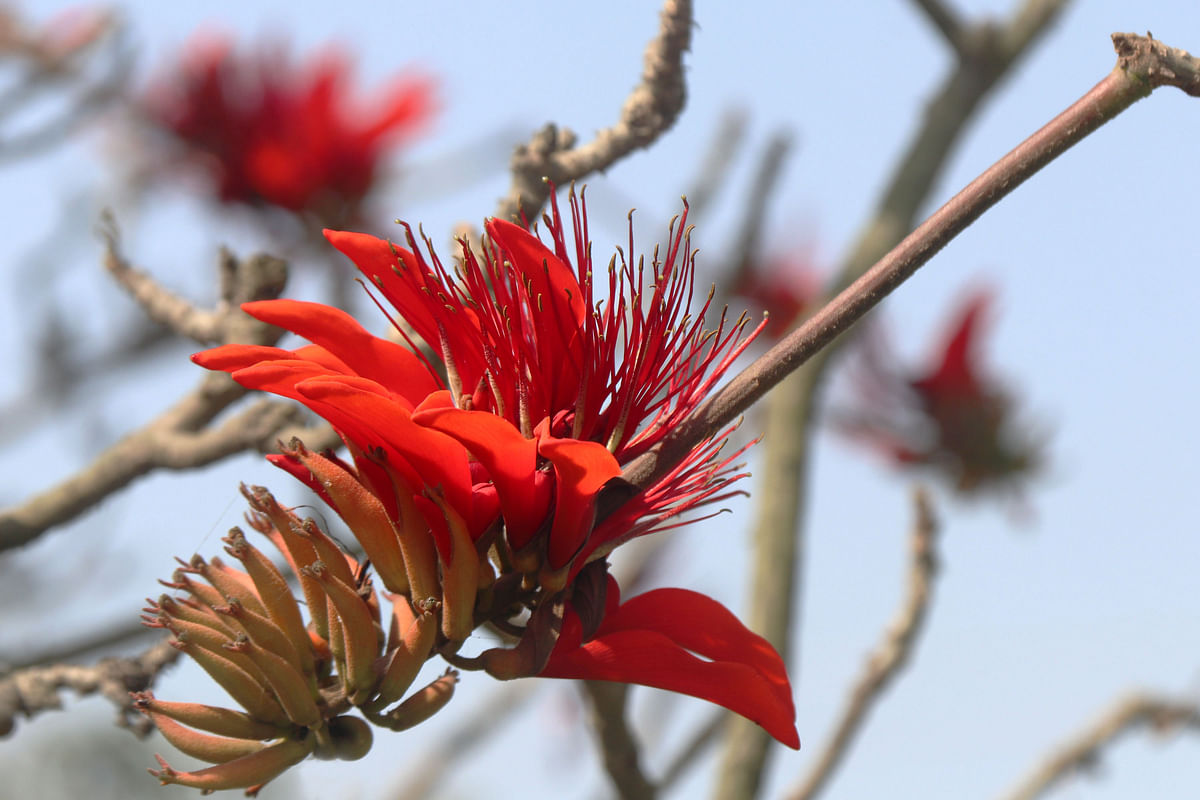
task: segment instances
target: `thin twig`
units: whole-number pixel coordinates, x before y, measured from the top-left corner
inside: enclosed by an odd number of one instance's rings
[[[105,247],[103,262],[106,269],[115,282],[135,300],[149,319],[166,327],[179,335],[205,345],[219,342],[224,309],[202,309],[168,290],[147,273],[133,268],[121,254],[119,232],[110,213],[106,212],[102,215],[99,231]]]
[[[746,134],[747,115],[744,109],[737,108],[725,111],[721,117],[706,154],[701,161],[701,166],[685,195],[689,202],[689,212],[695,220],[702,218],[717,193],[717,189],[725,180],[735,160],[735,156]]]
[[[35,666],[74,661],[95,651],[127,643],[131,640],[143,638],[157,633],[136,621],[122,620],[121,622],[99,630],[90,630],[83,636],[60,643],[33,653],[7,658],[0,658],[0,674]]]
[[[137,656],[124,658],[106,658],[91,666],[61,664],[28,668],[12,673],[0,680],[0,736],[8,735],[13,730],[18,715],[29,717],[44,711],[61,709],[62,703],[59,693],[65,689],[70,689],[81,695],[101,694],[117,706],[120,724],[141,731],[137,715],[130,716],[129,694],[150,688],[162,670],[176,660],[180,652],[164,639]]]
[[[938,567],[936,550],[938,525],[929,506],[928,497],[922,489],[914,493],[915,520],[910,538],[910,561],[904,602],[885,632],[882,642],[867,658],[862,674],[853,686],[831,736],[818,755],[810,772],[797,789],[788,795],[789,800],[810,800],[819,794],[848,753],[851,743],[864,724],[868,714],[897,675],[908,663],[927,616],[933,583]]]
[[[1001,796],[1003,800],[1034,800],[1047,794],[1070,778],[1082,772],[1094,770],[1101,758],[1104,750],[1125,734],[1144,727],[1157,734],[1166,734],[1186,729],[1200,735],[1200,706],[1193,700],[1176,699],[1148,694],[1134,694],[1116,702],[1100,717],[1046,755],[1013,790]]]
[[[783,165],[793,146],[793,137],[789,130],[779,129],[771,136],[763,150],[744,205],[743,219],[733,246],[730,262],[736,271],[727,278],[732,286],[740,286],[745,284],[758,256],[768,203],[780,181],[783,171]]]
[[[500,202],[496,216],[502,219],[516,219],[523,213],[531,220],[536,219],[549,194],[548,181],[561,186],[607,168],[634,150],[647,147],[674,124],[685,103],[686,91],[683,69],[683,54],[691,46],[692,0],[666,0],[660,15],[661,27],[658,35],[647,47],[641,81],[626,99],[617,124],[600,131],[588,144],[577,146],[574,134],[551,123],[536,132],[528,143],[517,147],[510,164],[512,180],[509,192]]]
[[[623,800],[653,800],[657,795],[656,788],[645,775],[640,765],[639,748],[627,723],[626,713],[629,685],[604,681],[580,681],[581,686],[590,703],[592,711],[592,728],[596,735],[605,769],[618,796]]]

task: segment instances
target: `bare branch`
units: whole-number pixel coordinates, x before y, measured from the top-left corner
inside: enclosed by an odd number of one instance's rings
[[[150,423],[114,444],[78,473],[19,505],[0,511],[0,552],[29,543],[49,529],[75,518],[136,478],[160,468],[183,469],[203,466],[246,449],[271,449],[280,429],[298,424],[299,409],[289,403],[268,400],[254,404],[216,429],[206,430],[206,425],[246,392],[223,373],[207,373],[197,388]],[[237,264],[233,277],[227,279],[231,303],[217,315],[221,343],[273,344],[283,332],[242,313],[239,303],[279,295],[286,280],[286,264],[270,256],[258,255]],[[157,296],[148,278],[141,284],[149,296]]]
[[[47,30],[35,31],[22,24],[9,9],[0,8],[0,56],[24,63],[21,78],[0,92],[0,163],[17,160],[40,152],[61,142],[107,105],[119,99],[129,80],[134,62],[134,52],[127,41],[126,28],[112,13],[95,9],[84,13],[90,15],[66,42],[54,40]],[[52,90],[68,96],[64,108],[35,124],[13,132],[11,118],[43,101]],[[93,77],[88,72],[100,73]]]
[[[658,795],[655,786],[647,779],[640,766],[639,749],[625,718],[629,685],[603,681],[580,681],[580,685],[589,699],[592,710],[592,728],[596,734],[606,771],[621,800],[652,800]]]
[[[119,232],[111,213],[103,212],[99,231],[105,245],[104,266],[116,283],[124,289],[138,304],[149,319],[165,326],[173,332],[202,344],[210,344],[219,340],[221,315],[220,310],[207,310],[196,307],[189,301],[169,291],[147,273],[133,268],[120,253]]]
[[[1100,717],[1046,755],[1012,791],[1002,796],[1003,800],[1034,800],[1047,794],[1076,774],[1094,769],[1103,755],[1103,751],[1122,736],[1141,728],[1148,728],[1151,732],[1165,734],[1185,730],[1200,734],[1200,706],[1195,701],[1144,694],[1134,694],[1116,702]]]
[[[773,134],[764,148],[749,191],[742,220],[733,250],[734,275],[730,276],[733,286],[740,286],[748,276],[748,271],[753,268],[756,253],[756,243],[762,242],[762,230],[769,198],[773,195],[783,173],[783,165],[793,146],[793,137],[787,129],[780,129]]]
[[[684,105],[686,96],[682,57],[691,43],[692,0],[665,0],[661,15],[660,33],[647,47],[641,81],[626,99],[619,120],[614,126],[601,130],[591,142],[577,146],[574,134],[551,123],[536,132],[529,143],[517,147],[511,161],[512,182],[507,196],[500,201],[496,216],[503,219],[517,219],[522,212],[531,219],[536,219],[549,194],[548,181],[560,186],[607,168],[632,151],[648,146],[673,125]]]
[[[0,659],[0,673],[24,669],[35,666],[79,660],[82,656],[104,649],[127,643],[131,640],[145,637],[158,633],[146,627],[136,620],[123,619],[121,622],[107,627],[89,631],[83,636],[53,645],[38,652]]]
[[[926,492],[918,489],[914,494],[915,518],[910,539],[910,561],[905,598],[903,604],[886,630],[882,641],[868,657],[862,673],[852,689],[836,724],[832,735],[815,760],[813,768],[797,789],[787,796],[792,800],[810,800],[819,794],[847,754],[854,738],[861,729],[870,711],[896,676],[908,663],[916,641],[922,630],[928,611],[933,580],[938,568],[936,550],[938,526],[930,508]]]
[[[1200,96],[1200,60],[1181,49],[1169,47],[1150,37],[1142,37],[1135,34],[1114,33],[1112,39],[1119,56],[1119,69],[1144,77],[1151,87],[1173,86],[1192,96]]]
[[[963,38],[963,26],[958,13],[940,0],[914,0],[914,4],[923,12],[926,17],[938,30],[949,44],[957,51],[963,52],[965,48]]]
[[[61,709],[62,703],[58,693],[67,688],[81,695],[101,694],[117,705],[120,724],[140,731],[138,715],[130,716],[129,693],[149,689],[162,670],[177,659],[179,652],[165,639],[137,656],[125,658],[104,658],[93,666],[59,665],[33,667],[18,671],[0,679],[0,736],[6,736],[14,729],[17,715],[31,716],[44,711]]]
[[[774,386],[836,338],[933,257],[945,245],[991,207],[1051,161],[1158,86],[1189,83],[1195,76],[1188,73],[1174,73],[1168,85],[1164,68],[1139,61],[1140,72],[1131,72],[1119,66],[1084,96],[992,166],[938,210],[860,278],[700,406],[653,449],[629,464],[621,477],[638,486],[647,486],[673,468],[696,444],[723,429]],[[1147,57],[1153,58],[1154,49],[1146,48]]]

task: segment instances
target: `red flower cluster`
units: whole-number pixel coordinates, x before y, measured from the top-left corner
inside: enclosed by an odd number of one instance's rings
[[[979,292],[965,300],[937,353],[935,366],[923,373],[903,376],[884,363],[877,340],[867,342],[859,385],[864,410],[844,417],[840,424],[845,431],[870,443],[899,464],[930,466],[948,476],[957,490],[965,493],[988,488],[1009,488],[1035,470],[1040,462],[1039,451],[1025,433],[1012,430],[1013,402],[1007,391],[984,373],[979,364],[979,332],[991,297],[989,293]]]
[[[205,167],[213,176],[221,202],[272,205],[294,212],[310,212],[327,221],[352,219],[376,181],[379,164],[389,148],[413,134],[428,121],[433,109],[432,81],[416,75],[397,79],[385,93],[367,103],[349,104],[351,75],[347,57],[333,50],[297,69],[278,46],[249,56],[235,54],[227,39],[207,37],[193,41],[170,77],[159,82],[145,102],[148,117],[185,144],[184,157]]]
[[[311,452],[296,441],[272,461],[314,489],[345,520],[386,589],[437,620],[435,651],[460,668],[485,670],[501,680],[536,675],[639,683],[705,698],[753,719],[784,744],[798,748],[791,691],[783,662],[771,646],[704,594],[664,588],[622,602],[604,558],[621,542],[667,526],[681,512],[729,497],[736,467],[720,453],[725,434],[702,444],[668,475],[639,492],[619,478],[624,464],[653,446],[698,405],[749,342],[745,318],[704,329],[712,297],[691,312],[695,266],[684,215],[673,223],[665,250],[646,261],[618,249],[603,285],[595,282],[584,204],[572,194],[570,236],[556,205],[545,221],[550,243],[509,222],[490,219],[479,255],[464,243],[461,258],[451,270],[405,226],[407,248],[364,234],[326,231],[327,239],[352,260],[399,316],[391,322],[409,346],[372,335],[341,310],[287,299],[248,303],[245,312],[308,339],[298,350],[229,344],[193,356],[201,366],[228,372],[241,385],[295,399],[331,423],[341,436],[350,458]],[[476,626],[486,621],[515,637],[513,647],[494,647],[470,658],[457,652]]]

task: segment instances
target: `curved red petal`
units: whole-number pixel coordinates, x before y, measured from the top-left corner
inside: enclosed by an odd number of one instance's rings
[[[577,638],[579,622],[572,611],[564,621],[563,634],[541,675],[545,677],[602,680],[638,684],[694,696],[725,707],[757,723],[780,742],[792,748],[799,748],[799,738],[794,723],[795,715],[790,696],[783,703],[775,688],[754,666],[734,660],[704,660],[693,655],[659,631],[630,629],[605,632],[603,624],[599,636],[577,648],[569,648],[568,623],[573,623],[571,632]]]
[[[980,291],[967,299],[960,312],[956,323],[949,333],[939,357],[939,364],[933,372],[911,383],[919,391],[933,395],[954,396],[977,394],[980,390],[980,379],[978,366],[974,360],[976,355],[975,344],[983,318],[993,298],[989,291]]]
[[[372,335],[347,313],[339,309],[318,303],[289,300],[268,300],[242,304],[244,311],[259,320],[285,329],[302,336],[340,359],[355,373],[372,380],[416,404],[426,395],[440,388],[439,381],[413,352],[394,342]]]
[[[792,707],[792,693],[785,666],[777,651],[768,641],[747,628],[735,615],[722,605],[704,594],[679,588],[664,588],[638,595],[621,604],[615,613],[607,615],[600,628],[601,634],[632,629],[649,629],[663,634],[680,646],[714,661],[734,661],[744,663],[752,668],[772,687],[779,703]]]
[[[368,380],[345,377],[311,378],[296,388],[307,399],[321,403],[325,407],[320,413],[336,426],[357,440],[358,436],[341,422],[332,418],[331,413],[363,432],[382,438],[388,446],[403,455],[421,477],[425,485],[440,486],[450,504],[469,518],[472,505],[470,472],[465,448],[451,437],[418,425],[411,420],[410,409],[403,407],[400,399],[384,396],[382,387],[373,386]],[[359,441],[360,447],[369,451],[373,441]]]
[[[428,345],[437,350],[441,349],[443,333],[457,369],[469,392],[484,374],[486,369],[479,333],[478,321],[473,310],[447,302],[445,290],[436,276],[429,272],[417,255],[388,241],[367,234],[330,230],[323,232],[328,241],[351,260]]]
[[[543,437],[538,442],[538,452],[553,464],[555,473],[555,516],[547,550],[548,563],[553,570],[567,565],[587,540],[592,528],[595,495],[606,482],[621,474],[620,464],[603,445],[588,441]]]
[[[583,325],[588,310],[586,298],[573,270],[535,236],[519,226],[503,220],[491,219],[486,225],[487,232],[506,254],[527,288],[529,307],[537,332],[537,348],[540,365],[548,371],[544,377],[553,387],[546,393],[550,411],[574,406],[579,393],[579,384],[583,366]]]

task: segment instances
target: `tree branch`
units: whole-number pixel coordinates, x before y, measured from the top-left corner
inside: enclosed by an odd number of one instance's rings
[[[968,120],[991,90],[1055,18],[1066,0],[1026,0],[1005,27],[988,22],[972,26],[956,44],[959,60],[927,109],[923,124],[901,159],[877,210],[835,278],[826,297],[832,298],[897,244],[909,230]],[[748,624],[774,644],[794,668],[799,660],[793,642],[797,640],[797,577],[802,571],[805,544],[800,522],[806,502],[809,434],[815,415],[818,388],[834,347],[829,347],[777,387],[766,402],[766,429],[759,494],[766,501],[758,503],[753,535],[754,544]],[[730,723],[716,794],[724,800],[748,800],[757,794],[772,741],[760,728],[735,718]]]
[[[129,693],[149,689],[162,670],[177,659],[180,653],[165,639],[137,656],[125,658],[104,658],[92,666],[60,664],[23,669],[0,679],[0,736],[7,736],[14,728],[17,715],[31,716],[44,711],[61,709],[62,703],[58,693],[64,689],[70,689],[81,695],[101,694],[117,705],[120,725],[141,730],[137,715],[130,716]]]
[[[1122,736],[1139,728],[1148,728],[1153,732],[1164,734],[1188,728],[1194,733],[1200,733],[1200,706],[1196,702],[1146,694],[1134,694],[1116,702],[1102,716],[1054,749],[1009,793],[1002,795],[1003,800],[1034,800],[1047,794],[1075,774],[1095,768],[1102,756],[1104,750]]]
[[[965,46],[963,34],[963,25],[958,13],[940,0],[914,0],[914,3],[954,49],[960,53],[964,52]]]
[[[619,797],[623,800],[653,800],[657,795],[656,787],[649,781],[641,769],[638,746],[628,726],[625,714],[630,685],[603,681],[579,681],[581,687],[589,700],[592,710],[592,728],[596,735],[605,769]]]
[[[503,219],[517,219],[522,212],[531,220],[536,219],[550,192],[548,181],[560,186],[606,168],[636,149],[647,147],[674,124],[685,103],[686,95],[682,58],[690,46],[693,21],[691,0],[666,0],[662,9],[660,32],[645,51],[642,79],[627,98],[616,124],[600,131],[590,143],[577,146],[575,135],[550,123],[535,133],[529,143],[519,146],[514,153],[510,165],[512,180],[509,192],[500,202],[496,216]]]
[[[1191,85],[1200,73],[1175,72],[1155,57],[1158,49],[1149,47],[1151,40],[1129,34],[1124,41],[1137,42],[1139,61],[1123,58],[1119,66],[1079,100],[970,183],[843,292],[747,368],[691,414],[656,447],[629,464],[621,477],[642,488],[665,475],[697,444],[724,428],[780,381],[840,335],[928,261],[966,227],[1048,163],[1160,85]],[[1190,62],[1173,58],[1171,68],[1188,66]],[[1125,63],[1138,67],[1138,73],[1124,67]]]
[[[850,693],[832,735],[815,760],[812,770],[796,790],[788,795],[789,800],[810,800],[819,794],[848,753],[851,744],[865,722],[868,714],[893,680],[907,664],[926,620],[932,587],[938,568],[936,548],[938,525],[931,511],[926,493],[918,489],[914,494],[915,518],[910,539],[911,556],[904,602],[885,632],[882,642],[868,657],[862,673]]]
[[[246,392],[223,373],[207,373],[195,389],[153,421],[109,447],[89,465],[52,488],[35,495],[19,505],[0,511],[0,551],[26,545],[53,527],[71,520],[139,477],[159,468],[183,469],[199,467],[249,448],[266,449],[273,447],[277,431],[297,423],[299,411],[291,403],[264,400],[254,404],[216,429],[206,429],[209,423]],[[273,344],[283,332],[252,318],[238,308],[241,302],[278,296],[286,281],[286,264],[272,257],[259,254],[239,263],[226,256],[223,265],[224,308],[216,316],[221,343]],[[146,308],[170,306],[165,290],[158,289],[146,275],[137,278],[138,292]]]

